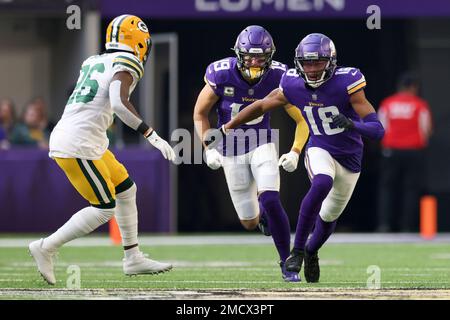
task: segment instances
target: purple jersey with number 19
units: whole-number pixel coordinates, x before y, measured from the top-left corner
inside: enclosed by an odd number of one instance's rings
[[[317,88],[312,88],[306,85],[304,80],[299,75],[295,69],[289,69],[283,76],[280,83],[280,88],[289,102],[299,108],[308,124],[310,131],[310,137],[307,147],[319,147],[327,151],[344,167],[353,172],[360,172],[363,152],[363,143],[360,134],[354,130],[347,130],[337,127],[332,124],[332,116],[341,113],[353,121],[357,122],[362,121],[350,104],[350,95],[362,89],[366,86],[366,81],[362,73],[357,68],[350,68],[338,67],[331,78]]]
[[[245,81],[237,67],[235,57],[230,57],[211,63],[208,67],[205,74],[205,82],[208,83],[216,95],[220,97],[216,105],[218,117],[218,127],[225,124],[238,114],[238,112],[253,102],[263,98],[273,90],[277,88],[283,74],[287,69],[286,65],[279,62],[273,61],[271,65],[258,82],[252,85]],[[270,113],[266,113],[260,117],[240,126],[232,133],[226,137],[217,149],[224,155],[229,156],[233,156],[247,153],[259,146],[265,143],[271,142],[272,136],[270,125]]]

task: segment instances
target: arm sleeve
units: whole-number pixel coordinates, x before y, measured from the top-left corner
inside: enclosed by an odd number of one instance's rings
[[[385,132],[383,127],[380,121],[379,121],[376,113],[370,113],[362,119],[364,121],[360,122],[354,122],[354,130],[355,130],[363,136],[367,137],[368,138],[378,140],[382,138],[383,138]]]
[[[291,149],[297,152],[297,153],[301,153],[309,135],[309,129],[306,122],[301,113],[299,109],[291,105],[285,109],[291,118],[295,120],[297,124],[295,132],[295,139]]]
[[[144,121],[138,117],[129,110],[122,102],[120,95],[120,91],[121,83],[119,80],[115,80],[110,84],[109,91],[109,95],[111,107],[114,113],[128,126],[137,131],[139,127]]]

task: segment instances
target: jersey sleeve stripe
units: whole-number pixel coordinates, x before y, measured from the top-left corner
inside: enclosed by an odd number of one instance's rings
[[[142,75],[138,69],[130,63],[120,62],[115,62],[114,64],[113,62],[113,67],[117,65],[121,65],[126,67],[132,70],[138,75],[139,79],[143,76]]]
[[[207,79],[205,75],[204,78],[205,83],[206,83],[215,88],[216,86],[216,84]]]
[[[350,90],[348,90],[348,94],[352,94],[361,89],[365,87],[366,86],[366,82],[365,81],[363,82]]]
[[[113,62],[127,62],[131,63],[142,72],[140,73],[143,74],[144,72],[144,70],[141,64],[137,59],[135,60],[129,57],[123,56],[117,56],[114,60]]]
[[[121,55],[119,55],[114,58],[116,59],[123,59],[127,60],[136,64],[143,70],[143,68],[139,59],[133,55],[127,56]]]
[[[348,86],[347,87],[347,91],[349,91],[353,89],[355,87],[359,85],[363,82],[365,82],[365,79],[363,75],[362,78],[357,81],[353,83]]]

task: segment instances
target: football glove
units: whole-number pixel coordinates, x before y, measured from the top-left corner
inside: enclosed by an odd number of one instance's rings
[[[150,135],[145,138],[156,148],[160,150],[160,151],[166,160],[167,159],[172,162],[175,158],[175,153],[171,146],[170,146],[168,142],[163,139],[157,134],[155,130],[153,130]]]
[[[344,115],[340,113],[339,114],[332,116],[332,123],[338,127],[341,128],[350,129],[354,128],[354,124],[352,120],[348,118]]]
[[[205,153],[206,161],[207,164],[209,168],[215,170],[219,169],[222,165],[222,155],[215,149],[206,149]]]
[[[294,151],[290,151],[289,153],[284,154],[280,157],[278,165],[283,167],[284,170],[288,172],[293,172],[297,167],[299,159],[299,155],[298,153]]]

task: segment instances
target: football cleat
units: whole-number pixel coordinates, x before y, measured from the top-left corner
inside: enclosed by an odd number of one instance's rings
[[[317,251],[313,253],[309,253],[309,252],[305,250],[304,259],[304,272],[305,278],[308,283],[315,283],[319,281],[320,275],[320,271],[318,253]]]
[[[260,217],[258,225],[259,230],[266,236],[271,236],[271,234],[267,219],[266,215],[265,214],[261,214]]]
[[[54,253],[50,252],[42,247],[43,241],[45,240],[41,239],[30,243],[29,246],[29,253],[34,259],[37,265],[38,270],[46,282],[51,285],[56,285],[56,279],[54,274],[53,265],[53,259]]]
[[[290,255],[286,260],[285,264],[286,266],[286,270],[291,272],[295,272],[299,273],[301,269],[303,261],[304,255],[304,251],[302,250],[297,249],[293,248]]]
[[[153,274],[162,273],[168,271],[172,269],[172,265],[168,263],[164,263],[153,260],[147,258],[147,255],[140,252],[128,258],[123,260],[123,270],[125,274],[131,276],[131,275],[146,274]]]
[[[285,263],[281,261],[280,260],[280,265],[282,273],[282,278],[287,282],[300,282],[301,280],[299,274],[296,272],[287,271],[285,267]]]

